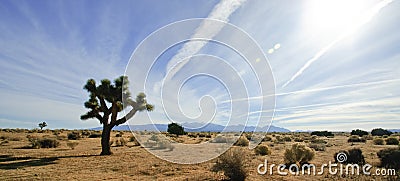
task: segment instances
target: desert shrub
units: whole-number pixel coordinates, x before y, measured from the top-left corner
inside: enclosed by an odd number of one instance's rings
[[[0,146],[4,145],[10,142],[7,140],[5,140],[0,142]]]
[[[366,139],[361,137],[361,139],[358,135],[355,135],[351,136],[348,140],[348,142],[366,142]]]
[[[58,136],[61,132],[60,131],[56,129],[57,130],[52,130],[53,135]]]
[[[393,132],[380,128],[375,128],[377,129],[373,129],[371,132],[372,135],[374,136],[378,136],[389,135],[389,137],[392,133]]]
[[[324,140],[320,139],[311,139],[310,141],[311,143],[320,144],[325,144],[328,143]]]
[[[40,129],[36,128],[29,130],[28,133],[39,133],[40,131]]]
[[[291,142],[293,140],[288,136],[286,136],[281,139],[285,142]]]
[[[293,141],[298,142],[303,142],[305,140],[301,137],[297,137],[293,139],[295,140]]]
[[[191,138],[197,138],[197,134],[191,133],[190,132],[187,136]]]
[[[127,142],[124,138],[120,137],[120,139],[116,139],[115,144],[117,147],[126,146]]]
[[[140,144],[137,140],[135,136],[134,137],[133,135],[129,137],[129,142],[133,142],[135,146],[140,145]]]
[[[100,133],[92,133],[87,137],[90,138],[99,138],[103,135]]]
[[[384,141],[386,141],[386,145],[399,145],[399,140],[397,138],[391,137],[389,138],[388,138]]]
[[[357,136],[361,137],[365,135],[368,135],[368,132],[363,130],[357,129],[356,130],[352,130],[351,133],[351,135],[359,135]]]
[[[76,131],[69,133],[68,132],[67,138],[68,136],[68,140],[77,140],[81,138],[81,136],[79,132],[74,132]]]
[[[180,125],[176,123],[171,123],[167,125],[169,126],[168,127],[167,132],[171,134],[182,135],[186,134],[185,133],[183,126]]]
[[[153,134],[149,139],[149,140],[157,142],[158,141],[161,139],[159,135],[155,134]]]
[[[240,181],[245,180],[246,176],[247,178],[247,173],[245,167],[245,155],[242,149],[232,149],[230,150],[229,150],[225,153],[219,156],[215,165],[214,164],[211,170],[214,172],[217,172],[222,171],[226,177],[227,177],[231,180],[235,180]]]
[[[267,155],[271,154],[271,151],[270,151],[268,146],[263,145],[260,145],[256,146],[254,150],[255,152],[255,154],[260,155]]]
[[[269,141],[271,141],[273,139],[269,136],[265,136],[263,139],[264,142]]]
[[[248,134],[244,134],[245,138],[247,138],[247,140],[251,140],[252,138],[252,134],[246,133]]]
[[[29,141],[31,142],[32,148],[37,148],[35,149],[42,148],[55,148],[59,146],[60,144],[56,139],[44,138],[31,138]]]
[[[87,137],[91,135],[91,132],[88,130],[83,130],[82,129],[81,134],[83,137]]]
[[[377,145],[384,145],[385,142],[384,141],[382,138],[375,138],[373,141],[374,144]]]
[[[130,136],[129,138],[129,142],[137,142],[136,137],[134,136]]]
[[[71,148],[73,151],[74,149],[79,143],[77,142],[67,142],[67,146]]]
[[[9,137],[8,140],[11,141],[20,141],[23,139],[20,137]]]
[[[324,131],[314,131],[310,134],[312,135],[321,136],[334,136],[332,132]]]
[[[335,162],[337,163],[338,161],[337,157],[339,153],[343,153],[346,154],[347,159],[340,163],[349,164],[357,164],[361,165],[365,164],[365,160],[363,155],[361,149],[357,148],[354,148],[347,151],[343,150],[336,153],[334,155]]]
[[[121,145],[122,146],[126,146],[127,144],[126,138],[125,140],[122,136],[119,140]]]
[[[57,140],[67,140],[67,136],[62,135],[58,135],[56,136]]]
[[[151,140],[147,140],[147,141],[143,143],[143,146],[149,148],[151,148],[157,146],[157,142]]]
[[[371,135],[365,135],[361,137],[364,139],[367,140],[373,140],[373,136]]]
[[[233,144],[236,146],[240,146],[244,147],[249,145],[249,140],[245,137],[241,136],[243,137],[241,137]]]
[[[203,138],[207,135],[204,133],[199,133],[198,136],[199,138]]]
[[[390,136],[386,135],[381,136],[384,138],[388,138]]]
[[[117,133],[115,137],[122,137],[124,133],[122,132],[118,132],[120,133]]]
[[[208,134],[204,137],[208,138],[212,138],[212,135],[210,134]]]
[[[302,144],[296,143],[294,143],[290,149],[286,149],[285,153],[284,154],[284,160],[286,164],[297,164],[301,165],[310,161],[314,158],[315,152],[310,148]]]
[[[315,150],[316,151],[325,151],[326,149],[326,145],[324,144],[311,143],[310,145],[309,143],[309,147]]]
[[[157,148],[160,149],[169,149],[167,150],[172,151],[175,147],[167,140],[162,140],[158,142],[157,143]]]
[[[377,152],[377,154],[380,160],[381,164],[380,166],[383,167],[393,169],[400,169],[400,149],[398,148],[387,148]]]
[[[225,136],[219,135],[217,136],[213,139],[214,144],[215,143],[228,143],[228,140]]]

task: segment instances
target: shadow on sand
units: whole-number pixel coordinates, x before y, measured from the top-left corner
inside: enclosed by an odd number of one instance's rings
[[[6,170],[13,169],[18,169],[28,167],[43,166],[45,165],[56,164],[55,160],[56,161],[61,158],[76,158],[85,157],[100,156],[98,155],[88,155],[68,156],[47,157],[40,158],[30,157],[17,157],[10,155],[0,155],[0,169]]]

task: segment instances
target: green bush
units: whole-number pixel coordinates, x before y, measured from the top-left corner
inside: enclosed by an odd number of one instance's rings
[[[386,141],[386,145],[399,145],[399,140],[397,138],[391,137],[392,138],[388,138],[384,141]]]
[[[216,163],[211,169],[213,172],[217,172],[221,171],[225,173],[223,174],[228,177],[230,181],[231,180],[240,181],[244,180],[247,176],[247,172],[244,165],[245,165],[245,156],[244,152],[240,149],[233,149],[229,150],[225,153],[219,156]]]
[[[68,136],[68,140],[77,140],[81,138],[81,136],[79,132],[74,132],[76,131],[69,133],[68,132],[67,138]]]
[[[100,133],[92,133],[87,137],[90,138],[99,138],[103,135]]]
[[[348,140],[348,142],[364,142],[365,144],[366,140],[367,139],[357,136],[359,135],[355,135],[351,136]]]
[[[180,125],[176,123],[171,123],[167,125],[169,126],[168,127],[167,132],[171,134],[182,135],[186,134],[185,133],[184,128]]]
[[[351,133],[351,135],[359,135],[357,136],[361,137],[365,135],[368,135],[368,132],[363,130],[357,129],[356,130],[352,130]]]
[[[255,154],[260,155],[267,155],[271,154],[271,152],[268,147],[268,146],[263,145],[260,145],[256,146],[254,150],[255,152]]]
[[[312,135],[321,136],[334,136],[332,132],[324,131],[314,131],[310,134]]]
[[[385,142],[384,141],[382,138],[375,138],[373,141],[374,144],[377,145],[384,145]]]
[[[336,153],[335,152],[334,158],[336,163],[338,162],[337,155],[340,153],[342,153],[346,154],[347,159],[340,163],[347,164],[357,164],[361,165],[365,164],[365,160],[363,155],[361,149],[357,148],[354,148],[347,151],[343,150]]]
[[[249,141],[246,137],[242,136],[233,144],[236,146],[240,146],[244,147],[249,145]]]
[[[381,164],[380,166],[382,167],[399,170],[400,168],[400,149],[398,148],[385,148],[387,149],[380,150],[377,154],[381,162]]]
[[[378,136],[389,135],[389,137],[392,133],[393,132],[380,128],[375,128],[377,129],[373,129],[371,132],[372,135],[374,136]]]
[[[285,153],[284,154],[284,160],[287,165],[293,164],[297,164],[302,165],[305,163],[307,163],[313,159],[315,154],[315,152],[310,148],[302,144],[296,143],[294,143],[291,148],[292,149],[286,149]]]

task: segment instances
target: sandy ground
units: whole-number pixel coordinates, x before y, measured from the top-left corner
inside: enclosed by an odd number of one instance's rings
[[[11,133],[2,131],[0,134],[2,136],[0,150],[0,180],[223,180],[224,176],[221,172],[216,173],[211,171],[211,167],[215,164],[216,159],[206,162],[198,164],[176,164],[165,161],[151,154],[144,148],[140,146],[134,146],[133,142],[128,142],[127,146],[118,147],[112,146],[113,155],[109,156],[98,156],[101,151],[100,142],[100,138],[84,138],[74,141],[79,143],[73,150],[66,145],[68,141],[65,137],[69,131],[63,131],[60,135],[64,136],[64,140],[59,140],[61,144],[56,148],[52,148],[32,149],[27,147],[31,144],[27,139],[27,135],[42,137],[55,137],[51,131],[40,133]],[[271,155],[264,156],[256,155],[254,151],[246,148],[243,153],[246,159],[245,165],[248,175],[247,180],[360,180],[387,180],[391,177],[384,176],[330,175],[326,172],[322,175],[304,175],[294,176],[292,175],[282,176],[275,173],[272,175],[261,175],[257,173],[257,167],[267,159],[269,164],[282,164],[285,148],[289,148],[295,141],[280,143],[273,143],[275,138],[271,133],[272,140],[261,144],[270,146],[271,151]],[[333,155],[340,150],[346,150],[352,148],[360,148],[363,152],[366,162],[373,166],[371,173],[377,168],[380,162],[375,152],[388,147],[397,147],[389,145],[374,145],[370,139],[365,143],[348,143],[346,135],[338,136],[331,138],[321,137],[333,146],[327,147],[325,151],[317,151],[314,159],[310,162],[319,167],[324,163],[333,162],[334,160]],[[201,138],[191,138],[184,136],[180,138],[189,142],[197,143],[196,139]],[[126,131],[123,136],[127,141],[132,134]],[[115,137],[118,132],[113,132],[111,140],[120,139]],[[300,136],[298,133],[294,135],[290,135],[292,138]],[[175,153],[180,154],[184,157],[186,153]],[[175,152],[169,152],[165,151],[167,155]],[[235,146],[234,149],[240,149]]]

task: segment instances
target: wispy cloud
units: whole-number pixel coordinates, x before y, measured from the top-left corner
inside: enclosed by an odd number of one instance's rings
[[[190,41],[184,44],[183,46],[178,52],[168,63],[167,67],[167,71],[170,75],[167,77],[172,77],[185,65],[187,61],[183,62],[181,61],[187,58],[194,55],[202,49],[207,43],[207,41]],[[207,18],[221,21],[228,22],[231,14],[235,12],[235,10],[241,6],[246,0],[223,0],[219,3],[218,3],[210,13]],[[216,24],[206,20],[201,23],[201,24],[195,31],[192,38],[203,37],[207,37],[211,39],[221,31],[224,26],[220,24]]]

